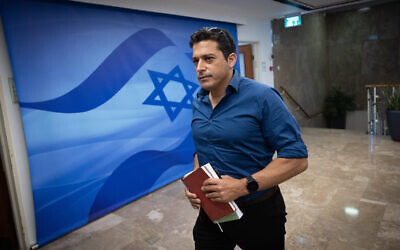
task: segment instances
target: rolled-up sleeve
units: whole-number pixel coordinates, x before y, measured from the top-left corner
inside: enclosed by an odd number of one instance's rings
[[[308,156],[307,148],[302,139],[300,130],[296,120],[288,110],[278,92],[274,88],[269,88],[265,93],[263,102],[262,115],[262,128],[265,142],[268,144],[267,146],[277,151],[278,158],[307,158]]]

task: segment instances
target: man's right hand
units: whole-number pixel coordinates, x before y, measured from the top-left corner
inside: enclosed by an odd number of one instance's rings
[[[185,189],[185,196],[187,197],[191,204],[194,209],[199,209],[201,204],[201,200],[197,198],[197,195],[188,191],[189,190]]]

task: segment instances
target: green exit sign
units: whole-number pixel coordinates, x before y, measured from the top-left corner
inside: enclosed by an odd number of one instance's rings
[[[292,16],[294,17],[289,17],[285,18],[285,28],[299,26],[301,25],[301,16]]]

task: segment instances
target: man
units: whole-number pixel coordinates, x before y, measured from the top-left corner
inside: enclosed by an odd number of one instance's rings
[[[191,35],[190,45],[193,50],[193,61],[201,88],[193,102],[193,112],[192,129],[196,152],[194,159],[194,169],[209,162],[223,177],[220,179],[208,179],[203,184],[202,189],[211,200],[217,202],[227,202],[235,200],[244,214],[241,219],[220,224],[221,228],[210,220],[202,209],[200,211],[193,232],[196,249],[232,249],[237,245],[243,249],[284,249],[284,242],[286,214],[283,198],[277,185],[307,169],[307,150],[302,140],[298,126],[294,118],[288,111],[277,91],[268,86],[240,76],[233,68],[237,60],[236,47],[231,36],[226,30],[218,28],[202,28]],[[196,195],[186,190],[186,196],[195,209],[201,208],[201,202]],[[276,150],[278,158],[271,160]]]

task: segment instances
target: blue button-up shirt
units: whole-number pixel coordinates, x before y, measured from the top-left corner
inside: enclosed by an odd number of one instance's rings
[[[307,149],[301,137],[300,131],[295,118],[291,115],[279,94],[276,90],[268,86],[240,76],[236,70],[232,79],[226,89],[226,95],[213,110],[207,91],[201,88],[193,102],[193,112],[192,129],[194,142],[200,166],[209,163],[222,175],[227,175],[239,179],[264,169],[271,161],[276,150],[278,158],[308,158]],[[255,194],[240,198],[240,200],[247,200],[262,195],[263,190]]]

